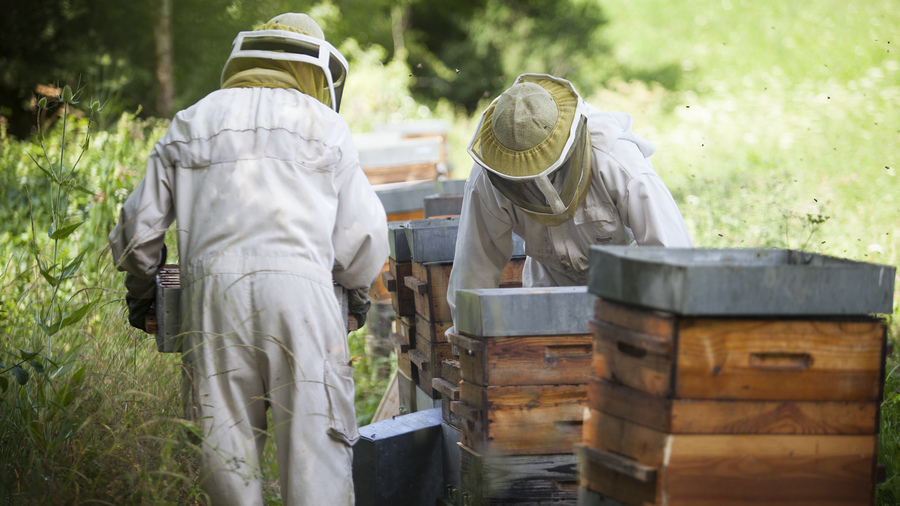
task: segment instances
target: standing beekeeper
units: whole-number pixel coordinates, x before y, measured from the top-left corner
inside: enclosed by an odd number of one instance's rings
[[[150,155],[145,177],[123,205],[120,221],[109,236],[114,262],[126,275],[130,321],[139,326],[154,294],[154,276],[163,260],[164,232],[175,220],[180,266],[185,400],[202,433],[201,487],[212,505],[263,505],[260,460],[268,429],[274,432],[282,497],[286,505],[352,505],[351,445],[358,436],[354,410],[353,370],[347,342],[346,319],[333,287],[333,281],[349,289],[367,290],[381,270],[389,251],[385,211],[361,170],[349,128],[338,113],[347,67],[346,59],[325,40],[321,28],[306,14],[287,13],[277,16],[257,30],[239,33],[223,71],[221,88],[179,113]],[[267,427],[267,408],[272,408],[273,427]]]
[[[454,260],[447,295],[455,323],[457,289],[496,288],[513,251],[512,232],[525,239],[526,260],[523,270],[523,286],[575,286],[587,284],[590,245],[658,245],[670,247],[692,247],[692,242],[675,201],[647,158],[655,151],[651,144],[631,131],[632,117],[622,112],[604,112],[584,102],[569,81],[543,74],[522,74],[514,85],[494,100],[484,112],[468,150],[475,162],[466,183]]]

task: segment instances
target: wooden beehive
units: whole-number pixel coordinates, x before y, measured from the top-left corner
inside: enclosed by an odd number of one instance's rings
[[[591,327],[595,345],[582,443],[574,448],[579,460],[580,485],[588,493],[627,505],[764,505],[874,504],[880,406],[886,348],[886,323],[868,315],[754,314],[755,308],[766,307],[767,301],[732,299],[732,303],[747,308],[748,314],[741,314],[731,305],[714,300],[712,314],[681,314],[676,311],[597,299]],[[611,297],[615,291],[646,301],[664,299],[641,293],[640,284],[674,287],[664,304],[674,307],[697,307],[688,287],[681,295],[673,279],[695,276],[690,265],[669,271],[674,276],[666,285],[643,277],[630,292],[620,288],[606,289]],[[735,294],[729,287],[718,286],[710,289]],[[799,308],[810,301],[792,301]],[[784,287],[798,294],[798,287]],[[645,266],[644,275],[654,270]]]
[[[461,420],[461,440],[474,451],[491,455],[522,455],[571,453],[572,445],[581,440],[581,428],[591,361],[591,340],[585,317],[591,314],[591,297],[583,286],[566,288],[465,290],[458,292],[459,314],[457,321],[458,335],[452,337],[460,352],[460,400],[451,404],[451,409]]]

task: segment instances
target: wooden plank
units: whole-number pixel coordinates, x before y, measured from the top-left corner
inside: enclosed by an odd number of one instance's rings
[[[416,351],[421,353],[422,358],[415,358],[411,357],[411,361],[420,360],[417,364],[419,368],[419,385],[434,398],[438,398],[440,395],[433,391],[432,386],[432,380],[435,378],[441,378],[441,368],[444,360],[453,358],[451,344],[446,342],[438,343],[429,342],[423,335],[416,333]]]
[[[417,286],[425,285],[421,292],[415,293],[415,303],[417,315],[433,323],[452,321],[450,310],[446,297],[450,273],[452,269],[452,263],[435,263],[425,264],[417,262],[412,262],[412,276],[418,280]]]
[[[674,340],[677,320],[675,315],[665,312],[631,306],[602,299],[598,297],[595,302],[595,319],[642,333]]]
[[[409,345],[410,349],[415,349],[416,321],[416,317],[400,317],[394,320],[393,325],[394,332],[401,336],[403,342]]]
[[[775,504],[871,504],[874,494],[877,435],[803,435],[783,434],[769,435],[668,434],[594,410],[588,410],[585,420],[584,445],[610,452],[658,470],[656,499],[640,498],[652,504],[661,504],[662,497],[668,505]],[[636,504],[634,495],[648,491],[635,483],[634,476],[616,467],[595,459],[593,463],[604,471],[582,470],[582,485],[627,504]]]
[[[397,262],[393,259],[389,259],[389,272],[387,273],[393,281],[393,283],[386,283],[386,287],[391,296],[391,300],[394,310],[399,316],[406,317],[415,317],[415,302],[414,295],[411,289],[405,285],[404,281],[406,277],[411,275],[412,271],[412,266],[411,262]],[[389,285],[397,287],[393,290]]]
[[[442,398],[448,398],[452,401],[459,400],[459,387],[441,378],[433,378],[432,383],[432,387],[442,395]]]
[[[662,396],[652,395],[640,390],[617,384],[602,378],[591,377],[588,383],[588,407],[592,409],[637,423],[664,432],[670,432],[672,423],[671,407],[672,400]],[[587,425],[587,411],[585,421]],[[585,431],[589,429],[586,424]]]
[[[574,443],[581,441],[584,410],[586,403],[586,385],[567,385],[482,387],[463,380],[460,384],[460,398],[462,402],[481,413],[480,432],[474,431],[469,434],[469,445],[475,450],[501,454],[514,454],[569,453]]]
[[[437,163],[420,163],[400,166],[374,167],[367,167],[362,169],[371,185],[376,185],[390,183],[406,182],[438,179]]]
[[[672,378],[674,364],[671,355],[659,353],[662,347],[654,346],[646,348],[633,345],[640,339],[628,340],[620,340],[623,335],[634,331],[619,326],[614,337],[605,331],[606,327],[595,326],[596,319],[588,323],[594,335],[593,348],[592,370],[595,376],[658,396],[672,396]]]
[[[737,399],[825,401],[878,401],[880,391],[886,323],[878,321],[852,321],[707,319],[692,318],[679,321],[675,397],[687,399]]]
[[[424,208],[414,210],[394,212],[392,213],[387,213],[387,222],[397,222],[424,219]]]
[[[453,401],[449,397],[442,395],[440,402],[441,402],[442,418],[444,422],[458,430],[461,430],[462,422],[461,418],[457,414],[453,413],[451,407]]]
[[[585,384],[591,374],[591,363],[593,356],[591,334],[577,335],[504,337],[485,337],[461,335],[457,345],[466,352],[460,351],[460,362],[462,379],[484,386],[566,384]]]
[[[877,402],[781,401],[732,401],[668,399],[652,395],[598,378],[591,378],[588,385],[588,404],[590,408],[664,432],[683,434],[814,434],[850,435],[877,434],[879,426],[879,407]],[[585,420],[585,434],[589,430]]]
[[[655,430],[645,426],[592,409],[585,409],[584,422],[583,444],[601,450],[619,454],[646,466],[658,468],[664,465],[666,454],[667,442],[672,436],[667,433]]]
[[[526,258],[522,257],[523,258],[512,258],[501,273],[501,275],[498,287],[501,288],[511,288],[522,287],[522,272]]]
[[[415,379],[401,371],[398,370],[397,380],[399,411],[401,415],[416,412],[415,385]]]
[[[647,483],[656,482],[657,472],[655,467],[645,465],[630,459],[621,456],[614,453],[602,450],[586,445],[583,450],[590,453],[593,460],[606,467],[616,472],[633,478],[641,482]]]
[[[639,505],[656,504],[658,479],[651,482],[643,482],[633,477],[616,471],[606,466],[604,462],[597,459],[595,454],[586,445],[578,444],[572,449],[578,460],[580,486],[620,503],[632,506]]]
[[[446,330],[450,329],[453,325],[453,321],[439,322],[432,322],[424,318],[417,318],[416,325],[416,332],[421,335],[427,340],[431,342],[438,342],[443,343],[448,342],[445,334]]]
[[[826,505],[871,505],[874,498],[874,475],[877,441],[876,436],[822,436],[762,435],[754,436],[676,435],[671,438],[667,465],[663,468],[659,482],[670,506],[710,506],[723,504],[815,506]]]
[[[442,363],[441,372],[441,378],[449,382],[454,385],[458,385],[461,380],[461,372],[459,360],[455,359],[444,359]]]
[[[409,352],[410,348],[408,344],[405,343],[401,335],[395,333],[391,333],[390,338],[394,348],[397,359],[397,368],[401,371],[408,377],[412,377],[412,368],[409,356]]]
[[[470,505],[493,504],[533,504],[550,505],[575,504],[577,497],[577,466],[575,456],[571,454],[512,456],[500,456],[483,454],[465,445],[460,444],[460,493],[463,503]]]

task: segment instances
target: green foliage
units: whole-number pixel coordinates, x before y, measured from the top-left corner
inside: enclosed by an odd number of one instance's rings
[[[900,362],[892,358],[888,361],[884,393],[884,398],[881,411],[881,425],[879,435],[879,462],[885,466],[886,480],[878,485],[876,494],[877,502],[884,505],[900,503],[900,369]]]

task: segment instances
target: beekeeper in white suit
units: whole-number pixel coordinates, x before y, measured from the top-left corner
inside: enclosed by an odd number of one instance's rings
[[[347,67],[345,59],[326,41],[319,26],[306,15],[289,13],[276,17],[257,31],[239,33],[222,75],[222,87],[178,114],[148,160],[146,176],[123,205],[120,221],[110,235],[113,258],[120,270],[126,270],[132,323],[151,299],[166,229],[176,220],[182,291],[183,356],[190,413],[202,431],[201,486],[212,505],[263,505],[259,462],[268,429],[274,432],[283,502],[289,505],[352,505],[351,444],[358,436],[354,410],[353,370],[347,342],[346,321],[333,288],[333,280],[350,289],[369,289],[389,254],[385,211],[361,170],[349,128],[338,113]],[[267,408],[271,408],[274,426],[267,428]]]
[[[590,245],[658,245],[672,247],[692,247],[692,243],[676,202],[647,159],[655,151],[651,144],[631,131],[632,117],[621,112],[604,112],[584,102],[569,81],[543,74],[522,74],[513,86],[492,102],[482,116],[468,150],[475,163],[466,182],[453,268],[450,277],[447,297],[456,323],[456,291],[460,289],[496,288],[513,251],[512,232],[525,239],[526,260],[523,271],[523,286],[575,286],[587,284]]]

